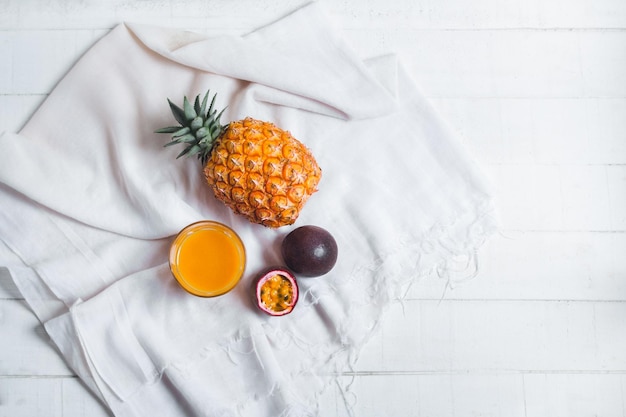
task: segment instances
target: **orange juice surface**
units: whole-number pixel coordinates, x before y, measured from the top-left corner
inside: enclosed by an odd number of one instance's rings
[[[170,253],[170,266],[173,274],[182,287],[194,295],[210,297],[224,294],[233,288],[240,279],[245,268],[245,252],[243,244],[234,231],[222,224],[216,222],[202,221],[188,226],[180,232],[172,245]]]

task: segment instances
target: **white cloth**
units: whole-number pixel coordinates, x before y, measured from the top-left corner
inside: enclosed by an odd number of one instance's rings
[[[401,297],[408,284],[434,270],[441,271],[458,256],[471,256],[494,228],[490,194],[473,162],[424,99],[393,55],[362,62],[333,29],[316,3],[311,3],[274,23],[245,36],[208,36],[144,25],[120,24],[89,50],[67,74],[19,133],[4,133],[0,138],[0,264],[7,266],[23,294],[72,368],[117,416],[316,416],[319,394],[337,374],[353,364],[358,353],[378,325],[387,305]],[[174,122],[166,102],[204,93],[208,88],[217,93],[217,106],[227,106],[223,122],[248,116],[273,122],[292,133],[312,150],[324,173],[317,193],[312,196],[294,226],[274,230],[250,223],[216,200],[204,182],[197,159],[174,159],[180,149],[162,147],[169,137],[152,132]],[[167,252],[174,235],[185,225],[201,219],[212,219],[231,225],[243,239],[248,256],[247,271],[241,283],[229,294],[213,299],[197,298],[182,291],[168,271]],[[332,232],[339,245],[339,262],[327,276],[299,280],[303,297],[293,313],[280,319],[262,315],[253,305],[250,285],[259,270],[282,261],[278,250],[280,239],[294,227],[309,224],[321,226]]]

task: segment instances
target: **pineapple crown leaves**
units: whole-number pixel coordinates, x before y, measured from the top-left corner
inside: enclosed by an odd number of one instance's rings
[[[155,133],[163,133],[172,134],[172,140],[163,146],[167,147],[178,144],[182,144],[186,147],[178,154],[177,158],[196,155],[203,165],[207,162],[214,144],[228,126],[220,124],[220,118],[225,109],[223,109],[218,113],[214,106],[215,104],[216,94],[214,94],[207,110],[208,99],[211,91],[208,91],[200,102],[200,95],[196,96],[193,106],[189,101],[185,95],[182,108],[172,102],[168,99],[169,106],[174,117],[180,125],[161,128],[156,130]]]

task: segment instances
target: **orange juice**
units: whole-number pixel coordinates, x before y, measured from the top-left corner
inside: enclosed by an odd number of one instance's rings
[[[211,297],[224,294],[234,288],[242,276],[245,268],[245,250],[242,241],[234,231],[223,224],[211,221],[202,221],[189,225],[178,234],[171,247],[170,254],[170,267],[174,276],[182,287],[192,294],[205,297]]]

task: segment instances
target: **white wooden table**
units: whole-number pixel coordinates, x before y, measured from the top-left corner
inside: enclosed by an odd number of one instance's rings
[[[482,249],[477,278],[443,295],[444,283],[435,279],[418,283],[405,303],[392,309],[379,335],[367,346],[355,370],[344,378],[354,378],[355,416],[525,416],[626,416],[626,0],[445,0],[320,0],[358,53],[365,57],[396,51],[427,95],[461,137],[495,184],[503,230]],[[154,23],[205,32],[244,32],[269,22],[302,4],[304,0],[143,0],[78,1],[0,0],[0,130],[18,130],[81,53],[120,21]],[[4,270],[0,269],[0,417],[103,416],[109,415],[65,365]],[[339,394],[331,392],[323,398],[323,416],[346,416]]]

